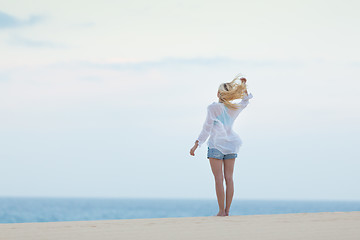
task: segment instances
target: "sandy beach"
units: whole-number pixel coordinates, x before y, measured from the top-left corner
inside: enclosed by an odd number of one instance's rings
[[[356,240],[360,239],[360,211],[352,212],[332,212],[310,213],[283,214],[261,215],[245,215],[221,217],[193,217],[171,218],[136,219],[89,221],[48,222],[38,223],[18,223],[0,224],[0,240],[23,240],[28,239],[45,240],[65,240],[120,239],[205,239],[209,240],[216,239],[227,239],[278,240],[282,239],[290,240],[305,239],[348,240],[346,239]]]

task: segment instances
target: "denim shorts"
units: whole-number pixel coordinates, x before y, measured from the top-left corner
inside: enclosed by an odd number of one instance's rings
[[[222,160],[228,159],[232,159],[237,157],[237,154],[236,153],[232,154],[223,154],[222,152],[215,148],[209,148],[208,146],[207,158],[214,158]]]

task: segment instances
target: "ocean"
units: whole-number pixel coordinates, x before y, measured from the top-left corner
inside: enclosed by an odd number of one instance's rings
[[[63,221],[111,220],[121,219],[155,218],[178,217],[189,217],[212,216],[216,215],[218,211],[217,199],[160,199],[100,198],[50,198],[0,197],[0,223],[52,222]],[[250,215],[300,213],[321,212],[339,212],[360,211],[360,201],[343,201],[283,200],[242,200],[234,199],[231,206],[230,215]]]

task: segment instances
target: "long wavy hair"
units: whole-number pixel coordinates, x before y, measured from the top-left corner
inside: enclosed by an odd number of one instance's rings
[[[247,84],[241,81],[243,79],[247,79],[241,74],[237,74],[234,79],[230,82],[221,83],[218,89],[219,93],[219,99],[223,102],[225,106],[231,109],[236,109],[238,108],[237,104],[230,102],[231,101],[237,99],[241,99],[245,96],[245,92],[247,89]],[[236,82],[239,79],[240,83]]]

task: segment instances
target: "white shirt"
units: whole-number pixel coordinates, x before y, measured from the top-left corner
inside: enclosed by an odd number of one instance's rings
[[[202,130],[197,139],[198,141],[198,147],[200,148],[202,144],[206,141],[209,136],[208,145],[209,148],[216,148],[224,154],[238,153],[242,142],[238,134],[233,131],[232,127],[235,120],[239,114],[249,103],[249,99],[253,98],[251,93],[243,98],[241,102],[237,103],[238,109],[234,110],[226,107],[223,103],[219,102],[214,102],[207,107],[207,116]]]

